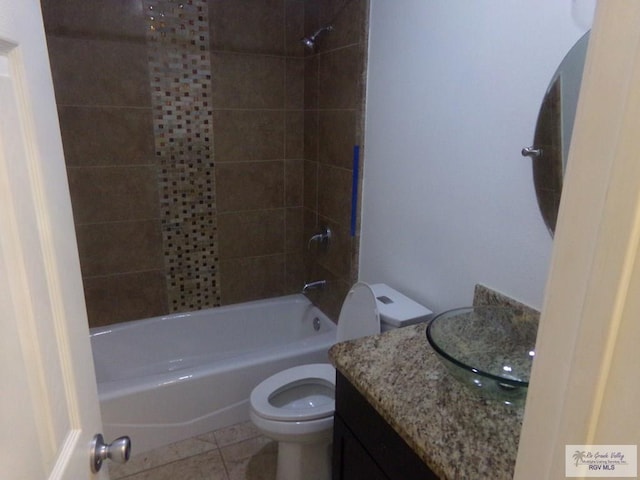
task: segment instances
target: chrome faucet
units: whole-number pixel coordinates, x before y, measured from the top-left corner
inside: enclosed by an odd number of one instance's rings
[[[318,281],[311,282],[305,284],[302,290],[303,294],[309,292],[307,291],[315,289],[319,290],[323,290],[326,286],[328,281],[324,280],[320,280]]]

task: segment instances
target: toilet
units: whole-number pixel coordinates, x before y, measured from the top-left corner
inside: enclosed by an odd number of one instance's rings
[[[255,387],[250,396],[250,418],[258,430],[266,436],[278,441],[277,473],[276,480],[329,480],[331,476],[331,450],[333,423],[335,382],[335,368],[327,363],[302,365],[284,370],[269,377]],[[342,306],[337,325],[337,342],[345,341],[379,333],[388,330],[426,321],[432,316],[432,312],[384,284],[369,285],[358,281],[349,291]]]

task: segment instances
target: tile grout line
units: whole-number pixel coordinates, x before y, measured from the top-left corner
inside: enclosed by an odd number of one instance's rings
[[[194,439],[213,445],[214,448],[200,452],[184,456],[165,463],[131,473],[124,476],[114,477],[114,480],[125,480],[134,478],[138,475],[142,475],[148,472],[154,471],[165,468],[178,462],[202,455],[208,454],[214,451],[218,453],[225,471],[226,480],[230,480],[230,471],[222,451],[225,448],[250,440],[264,436],[259,433],[256,433],[247,437],[232,441],[221,446],[218,439],[215,435],[215,433],[225,429],[224,428],[213,432],[213,437],[214,443],[208,440],[202,439],[202,435],[194,436],[176,443],[183,442],[187,440]],[[163,448],[162,446],[158,448],[145,453],[149,455],[156,450]]]

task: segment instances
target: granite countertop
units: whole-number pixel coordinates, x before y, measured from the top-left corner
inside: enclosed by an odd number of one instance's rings
[[[512,479],[513,475],[524,408],[506,405],[496,400],[483,399],[453,378],[447,372],[426,340],[426,323],[390,331],[386,333],[334,345],[329,352],[332,363],[344,375],[441,480],[489,480]]]

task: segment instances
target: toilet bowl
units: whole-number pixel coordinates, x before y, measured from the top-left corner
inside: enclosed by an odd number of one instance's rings
[[[268,378],[253,389],[250,398],[251,409],[250,414],[252,421],[260,430],[268,431],[271,437],[279,441],[299,441],[305,443],[312,442],[324,428],[331,426],[334,411],[335,369],[329,364],[308,364],[287,369]]]
[[[250,396],[250,418],[258,430],[266,436],[278,441],[277,480],[329,480],[331,476],[331,447],[333,423],[335,382],[335,369],[329,364],[308,364],[287,369],[267,378],[255,387]],[[380,333],[382,320],[377,306],[398,303],[411,302],[410,315],[404,314],[402,319],[388,318],[396,322],[384,330],[427,319],[431,312],[383,284],[370,286],[360,282],[354,285],[345,298],[338,320],[336,339],[340,342]]]

